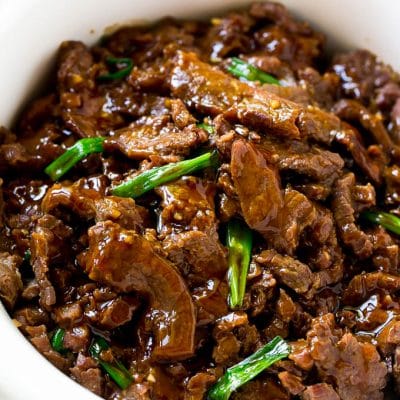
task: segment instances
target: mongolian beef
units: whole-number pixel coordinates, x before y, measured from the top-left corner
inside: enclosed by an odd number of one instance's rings
[[[365,49],[328,57],[324,52],[324,36],[291,17],[281,4],[266,2],[207,21],[178,21],[167,18],[152,26],[123,27],[91,48],[78,41],[63,42],[58,52],[56,73],[46,95],[33,101],[11,130],[0,128],[0,165],[1,185],[0,296],[18,328],[49,361],[74,380],[105,399],[162,399],[375,400],[400,391],[400,116],[400,76]]]

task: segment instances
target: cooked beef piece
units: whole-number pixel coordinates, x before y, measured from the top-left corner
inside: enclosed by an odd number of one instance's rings
[[[45,310],[50,310],[56,302],[56,295],[54,287],[49,278],[49,273],[52,262],[57,261],[67,262],[63,258],[67,251],[68,244],[66,241],[71,237],[72,229],[63,224],[61,221],[50,215],[46,215],[38,220],[35,230],[32,234],[31,245],[32,257],[31,261],[36,280],[39,285],[40,291],[40,304]]]
[[[390,205],[397,205],[400,203],[400,199],[398,194],[400,187],[400,167],[396,165],[388,166],[385,167],[383,175],[386,186],[385,195],[385,202]]]
[[[174,360],[187,358],[193,355],[194,349],[195,310],[192,300],[184,282],[173,265],[158,255],[153,249],[151,243],[146,240],[133,231],[124,229],[116,223],[108,221],[98,223],[89,229],[89,248],[87,253],[80,258],[82,265],[91,279],[109,285],[118,291],[127,293],[135,291],[148,295],[153,318],[155,345],[153,353],[154,358],[160,360]]]
[[[18,322],[24,326],[34,326],[46,324],[49,322],[49,316],[47,312],[41,308],[36,306],[27,306],[25,307],[19,308],[14,312],[13,316]]]
[[[339,236],[345,245],[352,249],[355,254],[362,259],[371,256],[373,249],[373,245],[368,235],[357,226],[356,221],[358,214],[362,209],[367,208],[375,204],[375,192],[374,187],[369,184],[365,187],[357,186],[356,183],[354,173],[349,173],[336,181],[332,204],[333,211],[336,223],[338,228]],[[358,197],[361,189],[364,192]]]
[[[399,247],[397,243],[393,239],[382,227],[378,226],[367,232],[369,236],[373,245],[373,249],[372,262],[376,269],[384,272],[391,273],[396,275],[398,274],[399,260]]]
[[[387,368],[384,362],[381,361],[380,356],[376,349],[372,344],[359,341],[351,333],[344,333],[335,326],[334,318],[333,314],[327,314],[313,320],[312,327],[308,333],[307,338],[310,348],[310,354],[313,359],[320,377],[327,382],[333,382],[335,388],[341,399],[346,400],[383,399],[383,394],[381,390],[385,387],[386,383]]]
[[[84,353],[79,353],[75,365],[70,370],[72,376],[77,382],[81,384],[94,393],[100,396],[103,394],[104,379],[100,370],[97,363],[91,357],[87,357],[82,354]]]
[[[38,350],[41,353],[51,362],[58,368],[67,374],[69,368],[71,364],[71,357],[64,357],[59,353],[54,350],[51,346],[48,335],[46,325],[40,325],[38,326],[27,326],[25,329],[32,343]]]
[[[7,308],[11,311],[14,307],[23,286],[19,269],[22,261],[20,257],[12,255],[8,253],[0,253],[0,298],[4,303]]]
[[[169,79],[171,90],[174,96],[180,97],[189,108],[194,108],[200,112],[214,116],[226,111],[228,117],[236,119],[246,126],[250,124],[260,129],[273,129],[274,133],[296,138],[300,136],[299,131],[295,123],[300,111],[295,104],[261,90],[257,91],[246,84],[235,79],[199,60],[194,53],[186,53],[179,51],[172,61],[172,70]]]
[[[85,180],[80,180],[71,185],[54,184],[47,192],[42,203],[42,210],[47,213],[53,212],[54,209],[61,206],[69,208],[80,216],[89,219],[94,219],[98,221],[112,220],[118,223],[125,228],[130,229],[142,230],[147,218],[147,210],[140,206],[136,205],[134,200],[130,198],[122,198],[114,196],[105,196],[93,189],[85,187]]]
[[[332,387],[332,386],[326,383],[318,383],[320,384],[315,384],[307,387],[301,395],[302,400],[340,400],[340,398],[336,392]]]
[[[283,387],[291,394],[296,396],[297,395],[301,393],[305,388],[303,384],[301,382],[301,378],[297,376],[286,371],[279,373],[278,376]]]
[[[209,388],[214,383],[216,379],[213,374],[203,372],[199,372],[188,380],[186,387],[185,400],[199,400],[203,399],[207,392]]]
[[[300,179],[303,176],[310,180],[325,183],[331,183],[339,176],[344,165],[344,161],[339,154],[324,150],[314,145],[312,146],[302,141],[288,141],[282,142],[274,138],[268,136],[262,138],[260,146],[266,153],[271,153],[270,157],[274,159],[276,154],[278,168],[282,171],[289,171],[300,175]]]
[[[265,1],[252,4],[247,10],[234,11],[202,21],[178,21],[168,17],[155,24],[117,29],[92,47],[76,41],[63,42],[59,48],[55,70],[45,94],[32,100],[17,119],[12,131],[0,126],[0,296],[15,324],[43,355],[78,383],[108,400],[158,399],[205,400],[211,387],[235,364],[241,362],[279,334],[291,345],[290,354],[236,389],[229,397],[236,400],[345,400],[380,399],[395,386],[400,392],[400,297],[399,242],[395,233],[366,219],[363,212],[374,209],[400,215],[400,76],[365,49],[335,56],[323,53],[324,37],[305,22],[297,21],[282,4]],[[220,163],[161,184],[135,200],[111,195],[115,186],[153,168],[214,151]],[[232,309],[230,300],[235,273],[233,263],[241,261],[227,241],[231,219],[252,230],[252,245],[242,304]],[[89,141],[101,135],[104,151],[83,158],[57,182],[52,182],[44,168],[84,137]],[[89,350],[97,335],[110,345],[99,358],[125,367],[134,380],[123,391]],[[247,78],[232,71],[237,58],[250,65]],[[61,327],[64,351],[56,352],[51,345],[53,335]],[[280,84],[259,82],[260,71],[276,78]]]
[[[373,115],[363,106],[355,100],[342,99],[334,105],[333,110],[341,119],[351,122],[357,122],[367,131],[372,135],[376,143],[381,145],[388,156],[392,156],[398,161],[400,156],[400,149],[391,139],[382,122],[381,118],[375,115]]]
[[[336,75],[340,78],[340,89],[344,97],[353,98],[360,101],[368,106],[374,100],[376,91],[392,80],[396,80],[396,75],[390,67],[378,61],[377,57],[367,50],[356,50],[344,54],[340,54],[333,59],[331,68]]]
[[[390,293],[397,292],[400,288],[400,277],[397,275],[393,275],[381,272],[372,272],[370,273],[365,273],[354,276],[343,293],[343,300],[345,304],[359,304],[368,297],[377,289],[384,290]]]
[[[154,156],[162,156],[167,161],[177,161],[183,156],[187,156],[193,148],[197,147],[208,140],[206,132],[192,124],[186,126],[182,128],[178,128],[175,124],[171,122],[168,114],[160,117],[143,117],[135,121],[128,127],[117,130],[113,136],[106,140],[104,146],[106,150],[118,149],[128,157],[133,159],[140,160]]]
[[[225,250],[219,241],[217,229],[218,225],[214,209],[214,200],[215,188],[212,183],[191,177],[185,177],[173,183],[161,186],[155,191],[162,197],[161,210],[159,217],[159,236],[164,239],[162,245],[169,259],[178,266],[183,275],[192,280],[203,280],[213,277],[222,278],[226,272],[227,266]]]
[[[298,244],[302,232],[307,226],[311,225],[315,217],[315,209],[311,203],[303,194],[291,189],[287,189],[282,193],[280,182],[276,167],[268,163],[266,156],[252,145],[241,140],[234,142],[232,149],[231,169],[233,181],[239,198],[243,215],[248,225],[262,234],[267,241],[280,251],[292,255]]]
[[[313,274],[309,267],[297,260],[296,260],[289,256],[282,256],[274,250],[264,250],[256,259],[256,261],[266,266],[277,279],[280,282],[296,292],[296,293],[303,294],[307,293],[312,287],[314,283],[314,279]]]

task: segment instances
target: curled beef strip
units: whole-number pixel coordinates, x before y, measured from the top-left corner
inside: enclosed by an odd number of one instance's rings
[[[375,191],[373,186],[369,183],[365,186],[356,185],[354,173],[348,173],[336,181],[333,194],[332,207],[335,219],[338,229],[339,236],[346,246],[350,247],[357,256],[364,258],[371,256],[373,249],[373,245],[368,235],[359,228],[356,223],[356,218],[358,217],[358,213],[364,209],[375,205]]]
[[[243,215],[248,225],[262,234],[266,240],[278,250],[289,254],[293,254],[298,245],[300,236],[303,230],[312,223],[316,215],[315,209],[311,202],[301,193],[291,189],[287,189],[282,193],[279,177],[275,166],[268,164],[264,155],[251,144],[241,140],[236,140],[232,146],[231,169],[234,185],[237,191]]]
[[[8,254],[10,253],[0,253],[0,297],[1,299],[9,310],[13,309],[20,293],[21,293],[23,286],[19,270],[22,260],[19,256],[13,255]]]
[[[196,320],[194,306],[190,295],[183,280],[172,264],[158,255],[154,250],[150,242],[140,236],[136,232],[124,229],[116,223],[108,221],[98,223],[89,229],[89,250],[80,258],[81,264],[91,279],[109,285],[119,292],[127,293],[133,291],[137,291],[149,296],[150,307],[152,311],[154,327],[155,345],[152,356],[157,360],[162,361],[170,361],[188,358],[194,354],[194,334]]]

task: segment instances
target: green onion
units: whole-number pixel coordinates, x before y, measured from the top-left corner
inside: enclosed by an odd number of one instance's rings
[[[213,134],[214,133],[214,129],[212,125],[205,123],[200,123],[196,125],[198,126],[197,127],[202,129],[209,133],[209,134]]]
[[[290,352],[290,346],[281,337],[277,336],[263,347],[253,354],[239,363],[229,368],[226,372],[216,383],[210,390],[208,394],[208,400],[228,400],[232,392],[255,377],[264,370],[276,362],[288,356]]]
[[[233,75],[240,78],[244,78],[249,81],[259,81],[263,83],[273,84],[280,85],[280,81],[276,78],[271,75],[266,73],[259,69],[245,62],[238,58],[233,57],[230,64],[226,69]]]
[[[129,197],[136,198],[162,184],[175,180],[180,177],[211,166],[216,166],[218,159],[218,153],[214,151],[205,153],[195,158],[169,164],[151,169],[144,172],[128,181],[117,186],[112,190],[112,194],[121,197]]]
[[[122,58],[108,57],[105,62],[111,67],[116,67],[117,71],[101,75],[96,78],[100,81],[107,81],[118,80],[124,78],[129,75],[132,70],[133,66],[133,61],[129,58]]]
[[[76,164],[84,158],[90,154],[95,153],[99,153],[104,150],[103,145],[105,138],[103,137],[96,137],[94,138],[85,138],[78,141],[72,146],[63,154],[46,167],[45,170],[46,174],[48,174],[52,180],[57,180],[66,173]]]
[[[65,330],[61,328],[57,328],[53,334],[51,341],[51,346],[52,344],[53,349],[60,353],[63,353],[65,350],[63,342],[65,334]]]
[[[227,233],[227,245],[229,253],[228,264],[229,264],[228,277],[230,291],[229,301],[231,309],[242,305],[246,287],[247,274],[250,262],[252,246],[252,233],[245,223],[243,223],[238,220],[232,220],[228,222]]]
[[[106,373],[111,377],[120,388],[124,390],[130,385],[134,378],[122,363],[116,360],[111,363],[104,361],[100,358],[102,351],[109,349],[109,345],[103,338],[96,336],[93,340],[89,349],[89,353],[100,365]]]
[[[23,261],[25,263],[30,263],[31,256],[31,252],[30,249],[27,249],[24,254]]]
[[[394,233],[400,235],[400,218],[391,213],[383,212],[365,211],[367,212],[362,213],[362,217],[367,220],[374,223],[382,226],[389,231]]]

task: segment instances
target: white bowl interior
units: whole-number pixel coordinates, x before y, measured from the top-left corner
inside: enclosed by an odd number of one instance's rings
[[[208,0],[185,2],[181,0],[55,0],[0,0],[0,56],[1,64],[0,97],[0,125],[10,126],[16,114],[40,84],[45,73],[52,64],[55,52],[60,42],[67,39],[81,40],[90,44],[99,38],[106,27],[116,24],[150,21],[167,15],[194,18],[213,15],[221,10],[231,9],[251,2],[247,0]],[[299,17],[311,22],[315,27],[327,35],[331,47],[350,48],[362,47],[370,49],[396,68],[400,70],[400,55],[398,41],[400,30],[398,19],[400,12],[400,3],[396,0],[384,0],[379,2],[375,0],[282,0]],[[49,363],[28,343],[11,322],[4,309],[0,304],[0,352],[3,362],[0,372],[0,399],[5,400],[55,400],[73,399],[86,400],[98,398],[66,377]]]

